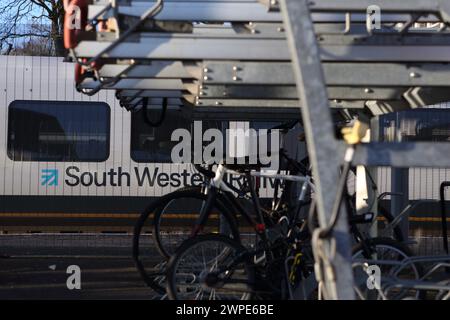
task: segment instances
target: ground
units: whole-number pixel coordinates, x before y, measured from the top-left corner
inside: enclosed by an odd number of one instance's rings
[[[0,260],[0,299],[154,299],[154,292],[144,284],[137,271],[131,258],[131,237],[123,235],[68,235],[52,236],[48,235],[8,236],[1,235],[0,240],[0,252],[2,256]],[[71,275],[66,273],[67,267],[71,265],[78,265],[81,270],[81,290],[69,290],[66,284],[67,278]]]
[[[9,299],[153,299],[159,298],[152,290],[145,285],[138,273],[131,256],[131,250],[132,236],[128,234],[61,234],[32,234],[0,235],[0,300]],[[442,254],[442,237],[417,237],[418,243],[412,246],[413,250],[416,254]],[[69,290],[66,283],[69,276],[66,269],[72,265],[78,265],[81,271],[81,289]],[[154,265],[161,260],[152,243],[150,235],[146,235],[146,239],[142,241],[146,251],[146,256],[150,258],[147,263]]]

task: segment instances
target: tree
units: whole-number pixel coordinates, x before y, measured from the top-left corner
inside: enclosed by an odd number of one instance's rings
[[[64,8],[62,0],[0,0],[0,43],[3,50],[14,50],[13,46],[11,42],[16,42],[17,46],[22,48],[29,45],[20,40],[28,39],[36,43],[42,43],[42,39],[47,39],[51,42],[53,55],[64,56],[66,52],[63,43]],[[41,41],[36,40],[41,37]]]

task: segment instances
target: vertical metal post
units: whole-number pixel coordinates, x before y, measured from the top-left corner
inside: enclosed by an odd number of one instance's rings
[[[379,183],[378,178],[379,167],[367,167],[368,173],[370,174],[377,189],[374,190],[370,187],[369,198],[374,200],[372,207],[371,206],[370,210],[377,215],[375,215],[375,220],[370,229],[370,233],[369,233],[371,237],[378,237],[378,219],[377,221],[378,213],[378,200],[379,192],[378,187]],[[379,119],[372,118],[370,125],[370,142],[375,142],[379,141],[380,132],[379,128],[380,122],[379,124]]]
[[[296,78],[297,88],[301,103],[302,118],[305,129],[308,150],[313,169],[313,174],[316,188],[315,199],[317,203],[318,219],[321,227],[325,227],[329,223],[333,205],[337,192],[337,187],[336,183],[339,179],[339,166],[343,161],[343,156],[339,151],[338,145],[334,135],[334,127],[332,122],[325,82],[312,20],[309,10],[307,0],[281,0],[280,2],[289,48],[291,52],[294,73]],[[333,234],[336,244],[336,252],[334,257],[329,257],[332,268],[332,273],[325,276],[324,285],[335,293],[333,299],[354,299],[353,282],[353,276],[351,264],[351,253],[346,212],[342,212]]]
[[[378,213],[378,206],[377,199],[378,195],[377,188],[377,168],[373,167],[357,166],[356,181],[356,185],[355,189],[356,195],[356,206],[357,214],[363,214],[367,212]],[[378,232],[377,228],[378,226],[376,216],[374,221],[367,230],[372,237],[376,237]],[[371,129],[368,136],[363,141],[364,143],[368,143],[375,140],[373,132],[379,131],[372,128]],[[373,124],[378,125],[377,121],[372,123]]]
[[[376,214],[375,219],[369,231],[370,236],[374,238],[378,236],[378,222],[377,218],[378,210],[378,203],[377,198],[378,200],[379,193],[377,189],[373,189],[371,184],[371,186],[369,189],[369,201],[372,201],[373,204],[371,208],[369,208],[370,211]],[[367,168],[368,172],[371,176],[375,185],[378,186],[378,170],[380,170],[376,167],[370,167],[372,168]]]
[[[409,201],[409,169],[401,168],[391,168],[391,192],[402,194],[398,196],[391,196],[391,214],[395,217],[401,213],[404,208],[408,205]],[[399,224],[404,238],[404,239],[408,239],[409,233],[409,221],[407,216],[403,218]]]

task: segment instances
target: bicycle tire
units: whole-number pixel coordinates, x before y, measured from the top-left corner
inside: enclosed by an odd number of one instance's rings
[[[193,257],[197,258],[200,256],[193,251],[203,244],[213,243],[222,244],[232,250],[220,250],[219,254],[220,258],[220,262],[224,262],[226,258],[231,258],[231,262],[235,257],[240,255],[247,250],[244,246],[230,238],[219,234],[207,234],[197,236],[184,241],[182,245],[178,248],[176,252],[169,260],[166,271],[167,284],[166,291],[169,299],[178,300],[181,298],[178,288],[186,284],[178,276],[177,270],[180,265],[188,254],[193,253]],[[249,300],[253,298],[253,286],[255,279],[255,273],[253,265],[249,259],[243,259],[241,269],[233,269],[231,272],[227,269],[226,278],[235,275],[241,278],[244,274],[245,280],[242,285],[248,289],[248,292],[242,293],[241,300]],[[208,265],[214,258],[207,261],[203,258],[204,269],[198,275],[196,274],[192,277],[193,281],[187,284],[193,286],[195,281],[199,281],[197,286],[202,291],[210,288],[206,283],[200,283],[203,274],[207,270],[207,276],[213,271],[213,267]],[[222,287],[215,288],[211,288],[211,292],[209,296],[211,297],[213,289],[215,298],[216,296],[215,290],[222,290],[227,285],[223,283]],[[187,272],[181,267],[181,275],[187,277]],[[189,258],[189,264],[192,265],[192,258]],[[212,266],[219,265],[216,260]],[[237,289],[228,289],[233,293]],[[231,282],[235,285],[240,282]],[[216,248],[213,252],[218,252]],[[202,249],[202,253],[206,252]]]
[[[161,222],[164,215],[164,211],[163,211],[166,206],[160,206],[155,212],[154,217],[152,221],[152,235],[156,245],[156,247],[160,254],[168,260],[175,251],[170,250],[164,245],[161,234]],[[220,215],[225,218],[226,223],[230,228],[230,237],[240,242],[240,234],[238,229],[237,222],[235,216],[230,213],[220,201],[219,199],[216,199],[214,206],[218,211]],[[192,198],[198,200],[206,201],[207,196],[201,192],[200,188],[188,188],[173,192],[170,197],[167,197],[165,203],[168,204],[172,201],[178,198]]]
[[[159,277],[163,274],[164,270],[159,268],[159,270],[148,272],[147,271],[141,258],[140,239],[144,226],[152,213],[160,212],[167,202],[168,202],[179,197],[184,198],[188,196],[206,198],[201,192],[201,188],[197,187],[186,187],[168,194],[152,202],[141,214],[134,228],[132,250],[132,257],[140,275],[146,284],[156,292],[160,294],[165,294],[165,284],[164,286],[160,284]],[[225,210],[221,212],[231,227],[231,231],[234,238],[239,240],[239,232],[233,217],[229,212]],[[155,241],[157,251],[161,254],[163,260],[167,260],[168,256],[161,253],[165,251],[159,247],[162,241]],[[151,229],[154,230],[154,224],[152,219]],[[153,231],[153,240],[156,237]]]
[[[390,211],[381,206],[379,206],[378,210],[382,217],[384,217],[388,223],[391,223],[395,218]],[[398,225],[393,228],[393,238],[400,242],[404,242],[405,240],[403,233],[399,225]]]

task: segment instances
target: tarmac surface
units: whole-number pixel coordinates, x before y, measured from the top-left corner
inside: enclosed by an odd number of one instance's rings
[[[155,297],[155,293],[144,284],[131,258],[131,236],[125,235],[87,235],[83,234],[67,235],[51,235],[39,234],[37,235],[0,235],[0,299],[105,299],[151,299]],[[66,282],[73,273],[67,273],[67,268],[72,265],[79,266],[80,270],[81,289],[69,289]],[[158,261],[158,256],[155,251],[155,261]]]
[[[37,300],[64,300],[83,299],[96,300],[137,299],[142,300],[161,299],[156,293],[145,285],[138,272],[131,257],[132,247],[132,236],[128,234],[88,234],[84,233],[70,234],[58,233],[56,234],[0,234],[0,300],[30,299]],[[419,237],[417,244],[412,246],[413,250],[416,254],[442,254],[442,238],[432,237]],[[142,242],[148,259],[146,265],[156,265],[161,259],[153,246],[150,234]],[[69,266],[78,266],[80,270],[80,289],[68,289],[67,282],[72,273],[67,273]]]

